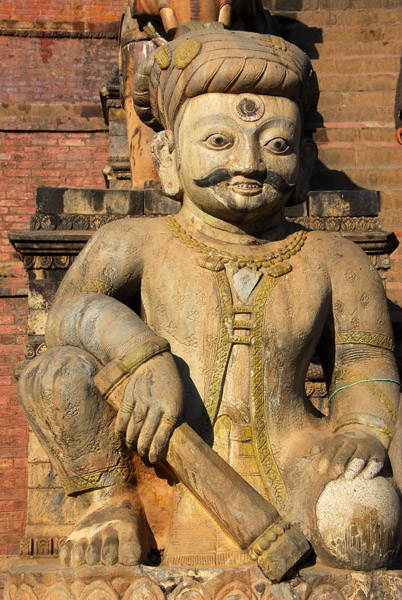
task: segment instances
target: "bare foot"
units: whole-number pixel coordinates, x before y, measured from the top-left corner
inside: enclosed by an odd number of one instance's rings
[[[118,563],[126,565],[133,565],[138,564],[145,550],[146,539],[144,518],[141,507],[132,486],[114,486],[85,494],[91,505],[84,513],[60,550],[60,560],[63,566],[71,566],[103,564],[107,566]]]

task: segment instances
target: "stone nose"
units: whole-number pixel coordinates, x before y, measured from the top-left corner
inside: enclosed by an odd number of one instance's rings
[[[266,171],[266,166],[261,154],[261,149],[257,141],[251,137],[246,136],[233,152],[232,157],[228,164],[228,168],[232,175],[242,175],[259,179],[263,177]]]

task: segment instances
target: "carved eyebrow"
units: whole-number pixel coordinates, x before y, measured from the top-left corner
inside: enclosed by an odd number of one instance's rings
[[[221,125],[231,125],[239,127],[239,123],[237,122],[228,115],[209,115],[201,117],[197,122],[196,120],[195,126],[209,125],[213,126],[215,123]],[[279,127],[283,127],[287,129],[293,133],[296,129],[294,122],[288,119],[284,118],[274,118],[265,121],[256,127],[256,132],[259,133],[263,130],[268,128]]]
[[[292,132],[292,133],[296,131],[296,127],[294,122],[288,119],[284,118],[275,118],[262,122],[257,128],[258,134],[262,130],[268,128],[272,128],[277,126],[280,127],[284,127]]]
[[[231,123],[231,124],[235,124],[235,122],[230,116],[226,115],[209,115],[204,117],[203,117],[196,121],[194,125],[203,125],[205,124],[210,125],[208,124],[213,125],[214,123],[221,124],[225,124],[225,121],[227,121]]]

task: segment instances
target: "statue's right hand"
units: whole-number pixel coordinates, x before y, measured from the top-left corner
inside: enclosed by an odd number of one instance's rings
[[[167,351],[150,359],[133,373],[125,390],[124,397],[117,415],[115,430],[117,435],[125,437],[128,446],[137,450],[138,454],[144,458],[148,457],[150,463],[155,463],[159,460],[165,449],[181,414],[183,406],[184,392],[182,382],[172,355]]]

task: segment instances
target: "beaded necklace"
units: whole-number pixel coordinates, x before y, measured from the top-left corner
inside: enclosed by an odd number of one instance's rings
[[[275,252],[270,253],[253,257],[249,257],[238,254],[232,254],[224,250],[218,250],[215,248],[197,240],[182,228],[173,215],[166,218],[167,225],[175,236],[187,245],[221,263],[233,265],[239,269],[246,267],[256,270],[266,266],[270,275],[274,277],[278,277],[291,271],[293,267],[288,263],[284,262],[301,250],[305,242],[307,234],[307,230],[300,230],[295,233],[289,243],[284,247],[280,248]]]

